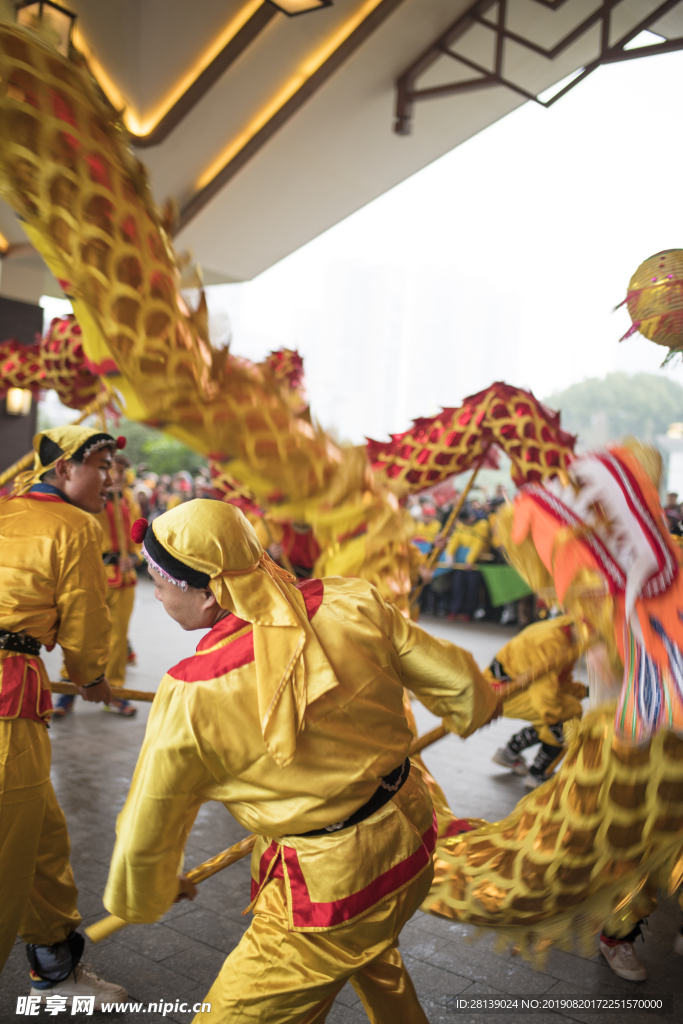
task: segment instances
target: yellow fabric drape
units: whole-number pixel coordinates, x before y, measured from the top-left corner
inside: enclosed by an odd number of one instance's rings
[[[281,768],[290,763],[296,753],[296,741],[307,705],[338,685],[337,678],[309,622],[302,597],[292,584],[294,577],[276,565],[263,550],[252,527],[241,511],[232,505],[205,499],[195,499],[165,513],[154,521],[152,529],[157,539],[170,554],[188,566],[211,577],[209,585],[220,606],[253,625],[257,696],[263,738],[268,752]]]

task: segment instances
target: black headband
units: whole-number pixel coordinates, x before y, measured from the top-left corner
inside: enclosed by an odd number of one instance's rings
[[[185,582],[188,586],[198,589],[207,589],[211,578],[208,574],[203,573],[188,566],[170,554],[157,538],[150,523],[146,531],[144,539],[144,547],[151,560],[156,564],[151,567],[159,566],[163,573],[173,580]]]
[[[90,436],[74,453],[70,458],[74,461],[81,462],[89,449],[93,449],[106,446],[117,447],[117,440],[108,433],[102,432]],[[57,443],[47,436],[42,436],[39,447],[39,458],[42,466],[47,466],[64,456],[64,451]]]

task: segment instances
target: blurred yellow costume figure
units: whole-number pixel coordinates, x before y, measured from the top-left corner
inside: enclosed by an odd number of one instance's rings
[[[494,762],[522,773],[526,772],[526,764],[520,754],[523,750],[541,743],[541,748],[529,772],[529,788],[545,780],[552,765],[562,753],[564,742],[562,723],[582,717],[581,700],[587,695],[587,687],[573,679],[572,672],[576,659],[568,658],[574,646],[572,619],[568,615],[531,624],[510,640],[498,653],[484,674],[494,688],[504,685],[528,670],[538,675],[527,689],[504,701],[501,712],[505,717],[530,721],[531,726],[518,732],[493,757]]]
[[[156,922],[174,901],[185,842],[201,802],[220,800],[244,827],[259,834],[252,858],[252,923],[206,997],[213,1010],[195,1020],[322,1022],[341,988],[350,978],[373,1022],[423,1024],[426,1020],[397,948],[400,930],[425,897],[431,881],[435,831],[432,806],[419,770],[406,759],[412,736],[402,709],[404,683],[455,732],[465,736],[489,719],[496,701],[469,654],[426,634],[383,601],[371,584],[355,579],[310,580],[293,587],[292,577],[269,559],[244,516],[230,504],[197,499],[162,515],[146,530],[142,552],[166,592],[178,587],[208,588],[217,599],[215,626],[198,644],[197,654],[169,670],[159,686],[128,798],[117,824],[117,836],[104,903],[112,913],[130,922]]]
[[[480,518],[470,525],[459,519],[449,539],[444,552],[446,557],[458,561],[458,550],[463,548],[467,552],[462,559],[463,564],[475,564],[483,554],[489,550],[490,542],[490,528],[487,518]]]
[[[105,671],[111,687],[124,687],[128,652],[128,630],[134,604],[137,575],[134,568],[121,569],[120,560],[130,555],[139,560],[139,545],[135,545],[130,538],[131,525],[140,515],[140,507],[134,499],[130,489],[124,487],[119,494],[115,489],[104,510],[96,517],[102,529],[102,554],[107,580],[107,603],[111,619],[111,634],[109,660]]]
[[[106,585],[100,550],[100,532],[93,516],[69,503],[61,491],[40,479],[57,461],[49,456],[59,450],[67,460],[116,443],[110,436],[86,427],[61,427],[35,436],[35,469],[17,479],[15,495],[0,504],[0,725],[0,970],[8,956],[18,932],[26,943],[47,946],[64,942],[79,925],[76,890],[69,861],[69,841],[65,819],[50,782],[51,749],[46,726],[53,710],[47,672],[39,655],[41,646],[61,646],[70,678],[79,686],[95,683],[104,674],[109,646],[109,618],[105,601]]]

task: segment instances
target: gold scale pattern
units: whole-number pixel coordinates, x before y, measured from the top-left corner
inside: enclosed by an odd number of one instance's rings
[[[191,313],[180,296],[177,260],[149,191],[144,169],[132,156],[119,121],[100,101],[87,71],[53,51],[37,34],[15,25],[0,24],[0,191],[24,221],[27,233],[73,301],[90,364],[109,384],[123,392],[129,417],[160,425],[220,462],[237,461],[231,467],[262,500],[274,492],[277,500],[296,500],[311,496],[329,485],[341,456],[329,439],[298,414],[302,407],[300,395],[287,378],[293,368],[271,358],[258,366],[211,347],[207,337],[205,308]]]
[[[445,409],[436,417],[415,420],[412,430],[396,435],[387,443],[369,441],[368,452],[373,469],[397,493],[417,492],[440,482],[450,475],[471,469],[493,444],[504,451],[512,461],[512,475],[516,485],[545,480],[567,469],[572,459],[576,438],[561,429],[559,415],[544,407],[531,393],[497,381],[487,389],[467,398],[459,409]]]
[[[435,880],[422,910],[464,923],[493,927],[506,939],[514,942],[528,959],[542,958],[551,945],[590,953],[594,935],[604,927],[612,934],[624,934],[652,908],[653,879],[673,891],[683,882],[683,739],[662,731],[645,747],[627,747],[614,738],[614,705],[606,705],[589,713],[580,723],[571,723],[567,755],[555,777],[523,799],[507,819],[438,843]]]
[[[122,375],[133,380],[145,374],[145,408],[161,412],[174,399],[208,386],[212,355],[201,344],[196,327],[178,302],[176,262],[151,199],[143,170],[127,149],[117,120],[96,98],[91,80],[81,68],[57,54],[33,32],[3,23],[0,27],[0,111],[2,138],[0,153],[0,189],[24,221],[28,234],[73,302],[84,333],[87,355],[100,374]]]
[[[119,119],[101,103],[87,70],[62,57],[33,31],[5,22],[0,25],[0,191],[23,220],[27,234],[73,301],[89,365],[124,398],[127,416],[158,426],[216,461],[218,473],[226,472],[280,519],[307,519],[320,534],[323,570],[342,557],[345,573],[372,579],[389,599],[408,593],[408,534],[393,497],[371,479],[364,450],[338,447],[327,434],[311,422],[300,392],[300,366],[293,354],[272,357],[256,365],[210,346],[205,305],[191,312],[180,297],[178,265],[159,212],[152,201],[144,169],[133,157]]]
[[[93,401],[103,388],[99,379],[88,370],[84,357],[80,327],[73,316],[53,320],[46,334],[37,344],[28,346],[13,340],[0,343],[0,390],[12,387],[29,389],[36,393],[43,389],[56,391],[62,403],[72,409],[82,409]]]

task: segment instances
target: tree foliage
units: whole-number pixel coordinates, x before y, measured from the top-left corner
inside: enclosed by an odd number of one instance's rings
[[[683,386],[665,377],[646,373],[628,374],[619,372],[608,374],[603,378],[590,378],[548,396],[544,401],[551,408],[561,411],[562,428],[578,435],[577,451],[595,447],[631,434],[644,442],[655,443],[657,434],[665,434],[672,422],[683,422]]]
[[[207,465],[207,460],[199,454],[181,442],[152,427],[122,418],[117,432],[127,438],[126,454],[135,467],[144,462],[147,469],[158,474],[173,474],[185,469],[194,475]]]

